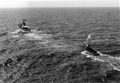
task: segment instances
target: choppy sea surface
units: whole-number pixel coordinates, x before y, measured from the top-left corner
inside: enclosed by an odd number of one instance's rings
[[[46,37],[40,40],[36,40],[24,37],[14,38],[8,34],[9,35],[0,35],[0,71],[0,78],[1,82],[6,83],[119,83],[120,79],[120,72],[115,70],[107,63],[92,60],[81,54],[81,51],[83,51],[83,45],[89,33],[93,34],[92,36],[93,40],[91,46],[96,50],[109,55],[113,57],[120,57],[120,21],[119,8],[22,8],[17,8],[13,9],[0,9],[0,34],[2,34],[7,31],[8,32],[12,32],[19,28],[17,26],[24,18],[27,19],[27,25],[41,33]]]

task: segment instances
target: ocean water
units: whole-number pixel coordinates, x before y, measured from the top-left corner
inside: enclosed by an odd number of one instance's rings
[[[16,29],[18,29],[18,23],[22,21],[24,18],[28,20],[27,25],[31,27],[33,29],[42,30],[46,30],[53,34],[54,33],[60,33],[64,34],[65,39],[75,42],[79,43],[83,43],[83,42],[89,33],[94,33],[93,36],[94,39],[97,43],[102,42],[105,44],[106,41],[111,43],[113,42],[117,44],[118,42],[119,44],[120,34],[119,36],[120,27],[119,29],[120,23],[119,12],[119,8],[32,8],[20,9],[14,8],[16,9],[0,9],[0,31],[13,31]],[[111,45],[111,50],[117,49],[118,50],[116,47],[112,46]],[[98,50],[104,49],[104,47],[102,47]],[[98,46],[97,48],[99,48]]]
[[[120,57],[120,21],[119,8],[22,8],[16,8],[14,9],[0,9],[0,33],[2,33],[8,31],[14,31],[19,28],[17,27],[18,23],[22,21],[23,18],[27,19],[27,25],[31,27],[33,29],[35,29],[39,31],[44,31],[49,34],[56,37],[53,38],[55,39],[49,39],[50,43],[47,45],[48,47],[43,49],[43,45],[38,45],[39,41],[26,41],[27,43],[21,42],[24,40],[18,39],[6,39],[9,37],[5,36],[0,37],[0,43],[5,43],[5,45],[1,45],[0,53],[3,59],[1,59],[0,63],[5,65],[0,67],[1,71],[0,79],[7,83],[29,83],[33,81],[33,83],[50,83],[48,82],[57,83],[60,81],[62,83],[67,83],[65,82],[72,83],[81,83],[79,82],[92,83],[102,82],[104,81],[110,83],[119,81],[120,78],[117,79],[113,76],[109,77],[104,77],[104,73],[105,74],[111,75],[111,71],[114,76],[120,76],[120,74],[117,74],[113,72],[111,68],[104,66],[107,64],[92,62],[90,60],[84,57],[79,53],[84,50],[83,49],[83,45],[89,33],[92,33],[92,36],[93,40],[91,44],[91,45],[94,49],[106,54],[108,54],[112,56],[115,56]],[[89,75],[94,74],[93,77]],[[100,67],[97,66],[100,65]],[[10,42],[13,41],[12,43]]]

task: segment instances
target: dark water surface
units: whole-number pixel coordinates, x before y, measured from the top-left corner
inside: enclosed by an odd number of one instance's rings
[[[93,33],[93,41],[90,45],[95,49],[103,53],[110,54],[111,56],[115,56],[119,57],[120,55],[120,21],[119,8],[31,8],[21,9],[17,8],[19,9],[0,9],[0,32],[2,33],[6,31],[13,31],[18,28],[17,26],[20,21],[24,18],[28,20],[27,25],[31,27],[33,29],[39,30],[46,31],[46,33],[52,34],[53,36],[57,36],[52,39],[49,40],[53,42],[46,46],[42,45],[38,45],[37,41],[24,41],[27,43],[18,43],[22,41],[21,39],[10,38],[6,37],[8,36],[0,37],[0,53],[1,57],[0,66],[1,71],[0,72],[0,79],[5,83],[119,83],[120,79],[120,72],[114,70],[105,63],[94,61],[82,55],[81,56],[81,51],[83,51],[83,44],[89,33]],[[58,47],[57,48],[53,48],[53,46],[57,45],[57,47],[59,42],[60,43],[62,47],[58,49]]]

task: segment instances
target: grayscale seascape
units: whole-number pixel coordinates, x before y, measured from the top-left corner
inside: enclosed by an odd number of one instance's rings
[[[120,71],[114,70],[113,66],[111,66],[107,63],[93,60],[90,58],[88,58],[80,53],[84,50],[83,46],[89,33],[93,33],[92,37],[93,39],[91,45],[94,49],[103,53],[103,54],[107,54],[113,57],[120,57],[120,21],[119,8],[114,8],[107,8],[22,8],[0,9],[0,83],[120,83]],[[33,39],[24,37],[15,37],[17,36],[12,37],[11,35],[6,34],[6,32],[13,32],[18,29],[18,24],[23,18],[27,19],[27,25],[31,28],[39,31],[43,35],[38,37],[42,37],[44,34],[44,37],[38,40]],[[120,67],[120,64],[117,65]]]

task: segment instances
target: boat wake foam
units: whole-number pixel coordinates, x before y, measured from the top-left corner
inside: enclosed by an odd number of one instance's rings
[[[120,57],[113,57],[109,55],[105,54],[103,54],[99,52],[100,56],[95,56],[85,50],[86,51],[82,51],[81,54],[86,55],[87,58],[90,58],[97,61],[109,63],[108,64],[113,67],[114,70],[120,71]]]
[[[41,40],[45,38],[49,38],[53,36],[50,34],[43,33],[42,31],[33,30],[30,32],[26,32],[22,30],[18,29],[12,32],[9,32],[9,33],[13,38],[17,38],[21,37],[21,36],[25,38],[29,39],[33,40],[31,39],[36,40]]]

